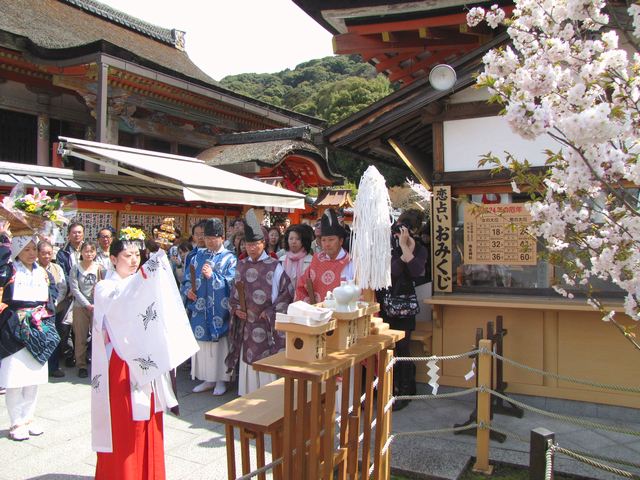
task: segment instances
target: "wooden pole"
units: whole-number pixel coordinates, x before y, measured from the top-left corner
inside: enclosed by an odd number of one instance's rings
[[[348,480],[357,480],[358,466],[358,456],[359,444],[358,440],[359,432],[360,419],[358,415],[352,413],[349,417],[348,442],[347,471]],[[359,411],[359,404],[358,409]]]
[[[362,406],[360,400],[362,393],[362,379],[363,369],[362,362],[358,362],[354,367],[353,411],[349,418],[349,424],[348,435],[349,439],[348,472],[350,480],[357,480],[358,476],[358,458],[359,444],[358,439],[360,432],[360,424]]]
[[[549,440],[554,441],[555,435],[554,433],[544,428],[541,427],[531,430],[530,437],[530,455],[529,480],[545,480],[546,464],[546,453]],[[551,479],[553,479],[553,456],[552,459],[552,464]]]
[[[236,478],[235,450],[234,443],[234,429],[233,425],[228,425],[228,423],[225,427],[226,446],[227,460],[228,476],[228,480],[235,480]]]
[[[310,425],[305,420],[305,415],[307,400],[307,381],[302,379],[297,379],[296,419],[296,438],[295,443],[296,453],[294,457],[294,474],[295,478],[301,478],[304,474],[305,470],[306,448],[306,440]]]
[[[294,462],[293,453],[295,437],[295,421],[292,414],[294,407],[294,378],[289,377],[285,377],[284,403],[284,427],[283,450],[283,471],[285,480],[294,480],[293,471],[293,464]]]
[[[489,475],[493,473],[493,467],[489,463],[490,420],[491,394],[487,391],[477,391],[477,421],[478,425],[477,429],[476,462],[473,467],[473,471]],[[491,369],[492,357],[490,354],[492,346],[491,340],[482,339],[479,343],[480,348],[487,351],[484,353],[480,353],[478,357],[478,387],[487,389],[491,389]],[[479,425],[483,425],[482,429]]]
[[[393,369],[391,368],[386,373],[387,378],[386,381],[386,389],[384,397],[385,399],[385,405],[389,402],[393,394]],[[388,441],[392,426],[391,424],[392,416],[392,407],[384,414],[384,431],[383,436],[384,444]],[[384,469],[382,471],[382,478],[385,480],[390,480],[390,445],[384,454],[382,465]],[[386,367],[393,357],[393,350],[387,350],[387,355],[385,369]]]
[[[376,418],[377,419],[375,436],[374,453],[374,469],[373,476],[375,480],[386,480],[386,465],[387,454],[382,455],[382,448],[386,442],[388,433],[387,426],[387,414],[383,411],[391,396],[390,381],[391,378],[386,369],[392,355],[392,351],[384,349],[378,354],[378,386]],[[366,474],[364,468],[362,474]]]
[[[368,474],[370,465],[371,428],[371,424],[373,416],[373,382],[376,356],[372,355],[366,359],[366,379],[364,388],[366,393],[364,411],[362,419],[363,425],[363,434],[362,457],[361,470],[363,478],[368,478]]]

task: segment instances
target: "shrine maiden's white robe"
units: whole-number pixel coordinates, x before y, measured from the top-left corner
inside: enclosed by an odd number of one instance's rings
[[[92,448],[98,452],[112,452],[112,440],[109,391],[109,361],[113,348],[128,365],[131,381],[131,398],[133,406],[133,420],[150,420],[151,394],[154,393],[156,412],[171,408],[179,404],[172,390],[169,372],[196,353],[198,348],[187,317],[165,252],[161,250],[152,255],[136,274],[123,279],[114,271],[108,273],[107,278],[96,285],[92,333]]]

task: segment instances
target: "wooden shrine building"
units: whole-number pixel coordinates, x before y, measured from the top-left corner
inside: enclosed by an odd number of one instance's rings
[[[637,353],[616,329],[601,320],[601,314],[590,307],[578,290],[575,300],[563,298],[551,289],[555,278],[562,274],[536,254],[543,247],[522,233],[527,229],[506,228],[513,223],[525,227],[530,220],[523,205],[529,198],[512,190],[510,177],[491,174],[490,168],[477,166],[481,156],[490,152],[500,155],[506,151],[521,159],[526,158],[536,168],[544,168],[544,149],[560,150],[560,145],[545,136],[528,142],[513,133],[496,105],[487,104],[488,91],[476,89],[474,75],[482,69],[482,56],[490,49],[508,41],[504,31],[494,33],[465,27],[466,6],[461,2],[385,1],[365,0],[351,2],[295,0],[306,12],[333,33],[336,52],[358,53],[403,88],[322,132],[327,145],[382,165],[386,163],[406,165],[424,185],[432,189],[432,234],[433,296],[426,301],[434,316],[431,325],[419,321],[412,339],[417,354],[449,355],[468,351],[475,341],[476,330],[501,316],[508,334],[504,340],[504,356],[536,369],[595,382],[632,386],[637,384]],[[640,403],[637,395],[579,385],[506,365],[503,373],[509,392],[603,403],[638,408]],[[473,386],[464,377],[470,368],[469,362],[442,362],[439,383],[459,387]],[[448,63],[458,75],[450,90],[435,90],[428,81],[429,70],[435,63]],[[623,312],[621,294],[611,285],[597,285],[608,303]],[[619,320],[627,326],[634,322],[618,312]],[[482,210],[473,210],[471,204],[479,205]]]
[[[136,220],[146,226],[158,223],[158,219],[169,214],[177,217],[177,224],[184,232],[198,219],[211,216],[235,216],[243,210],[241,205],[189,203],[179,198],[168,197],[155,185],[135,180],[140,188],[158,195],[141,195],[141,189],[131,190],[121,186],[131,181],[102,175],[116,173],[114,169],[70,157],[64,160],[56,154],[56,141],[61,136],[170,154],[194,157],[213,146],[224,143],[229,135],[239,132],[279,130],[288,128],[303,129],[311,135],[321,132],[323,121],[258,101],[222,88],[191,61],[185,53],[185,32],[158,27],[93,0],[0,0],[0,161],[16,165],[3,167],[0,191],[5,192],[28,170],[31,177],[43,179],[38,186],[52,191],[75,192],[85,222],[91,225],[93,216],[103,223],[106,203],[110,212],[133,212],[139,215]],[[322,186],[334,181],[322,152],[310,144],[300,150],[292,149],[280,157],[278,165],[286,181],[295,183],[300,173],[289,174],[289,164],[297,165],[309,157],[311,173],[306,181],[318,180]],[[122,214],[110,216],[113,227],[122,224]],[[67,182],[71,175],[82,188],[68,187]]]

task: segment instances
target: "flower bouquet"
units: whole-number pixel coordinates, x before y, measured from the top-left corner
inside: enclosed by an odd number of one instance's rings
[[[15,186],[10,194],[0,204],[0,216],[9,221],[14,236],[27,235],[37,233],[46,234],[50,233],[57,227],[65,225],[69,222],[69,216],[63,209],[64,203],[57,193],[52,199],[46,190],[39,190],[36,186],[30,194],[25,193],[24,184],[20,183]]]

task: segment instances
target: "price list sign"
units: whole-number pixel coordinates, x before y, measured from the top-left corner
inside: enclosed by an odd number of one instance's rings
[[[526,230],[531,221],[531,217],[522,204],[465,205],[464,213],[464,264],[514,265],[536,265],[536,243],[534,238],[527,234]]]

